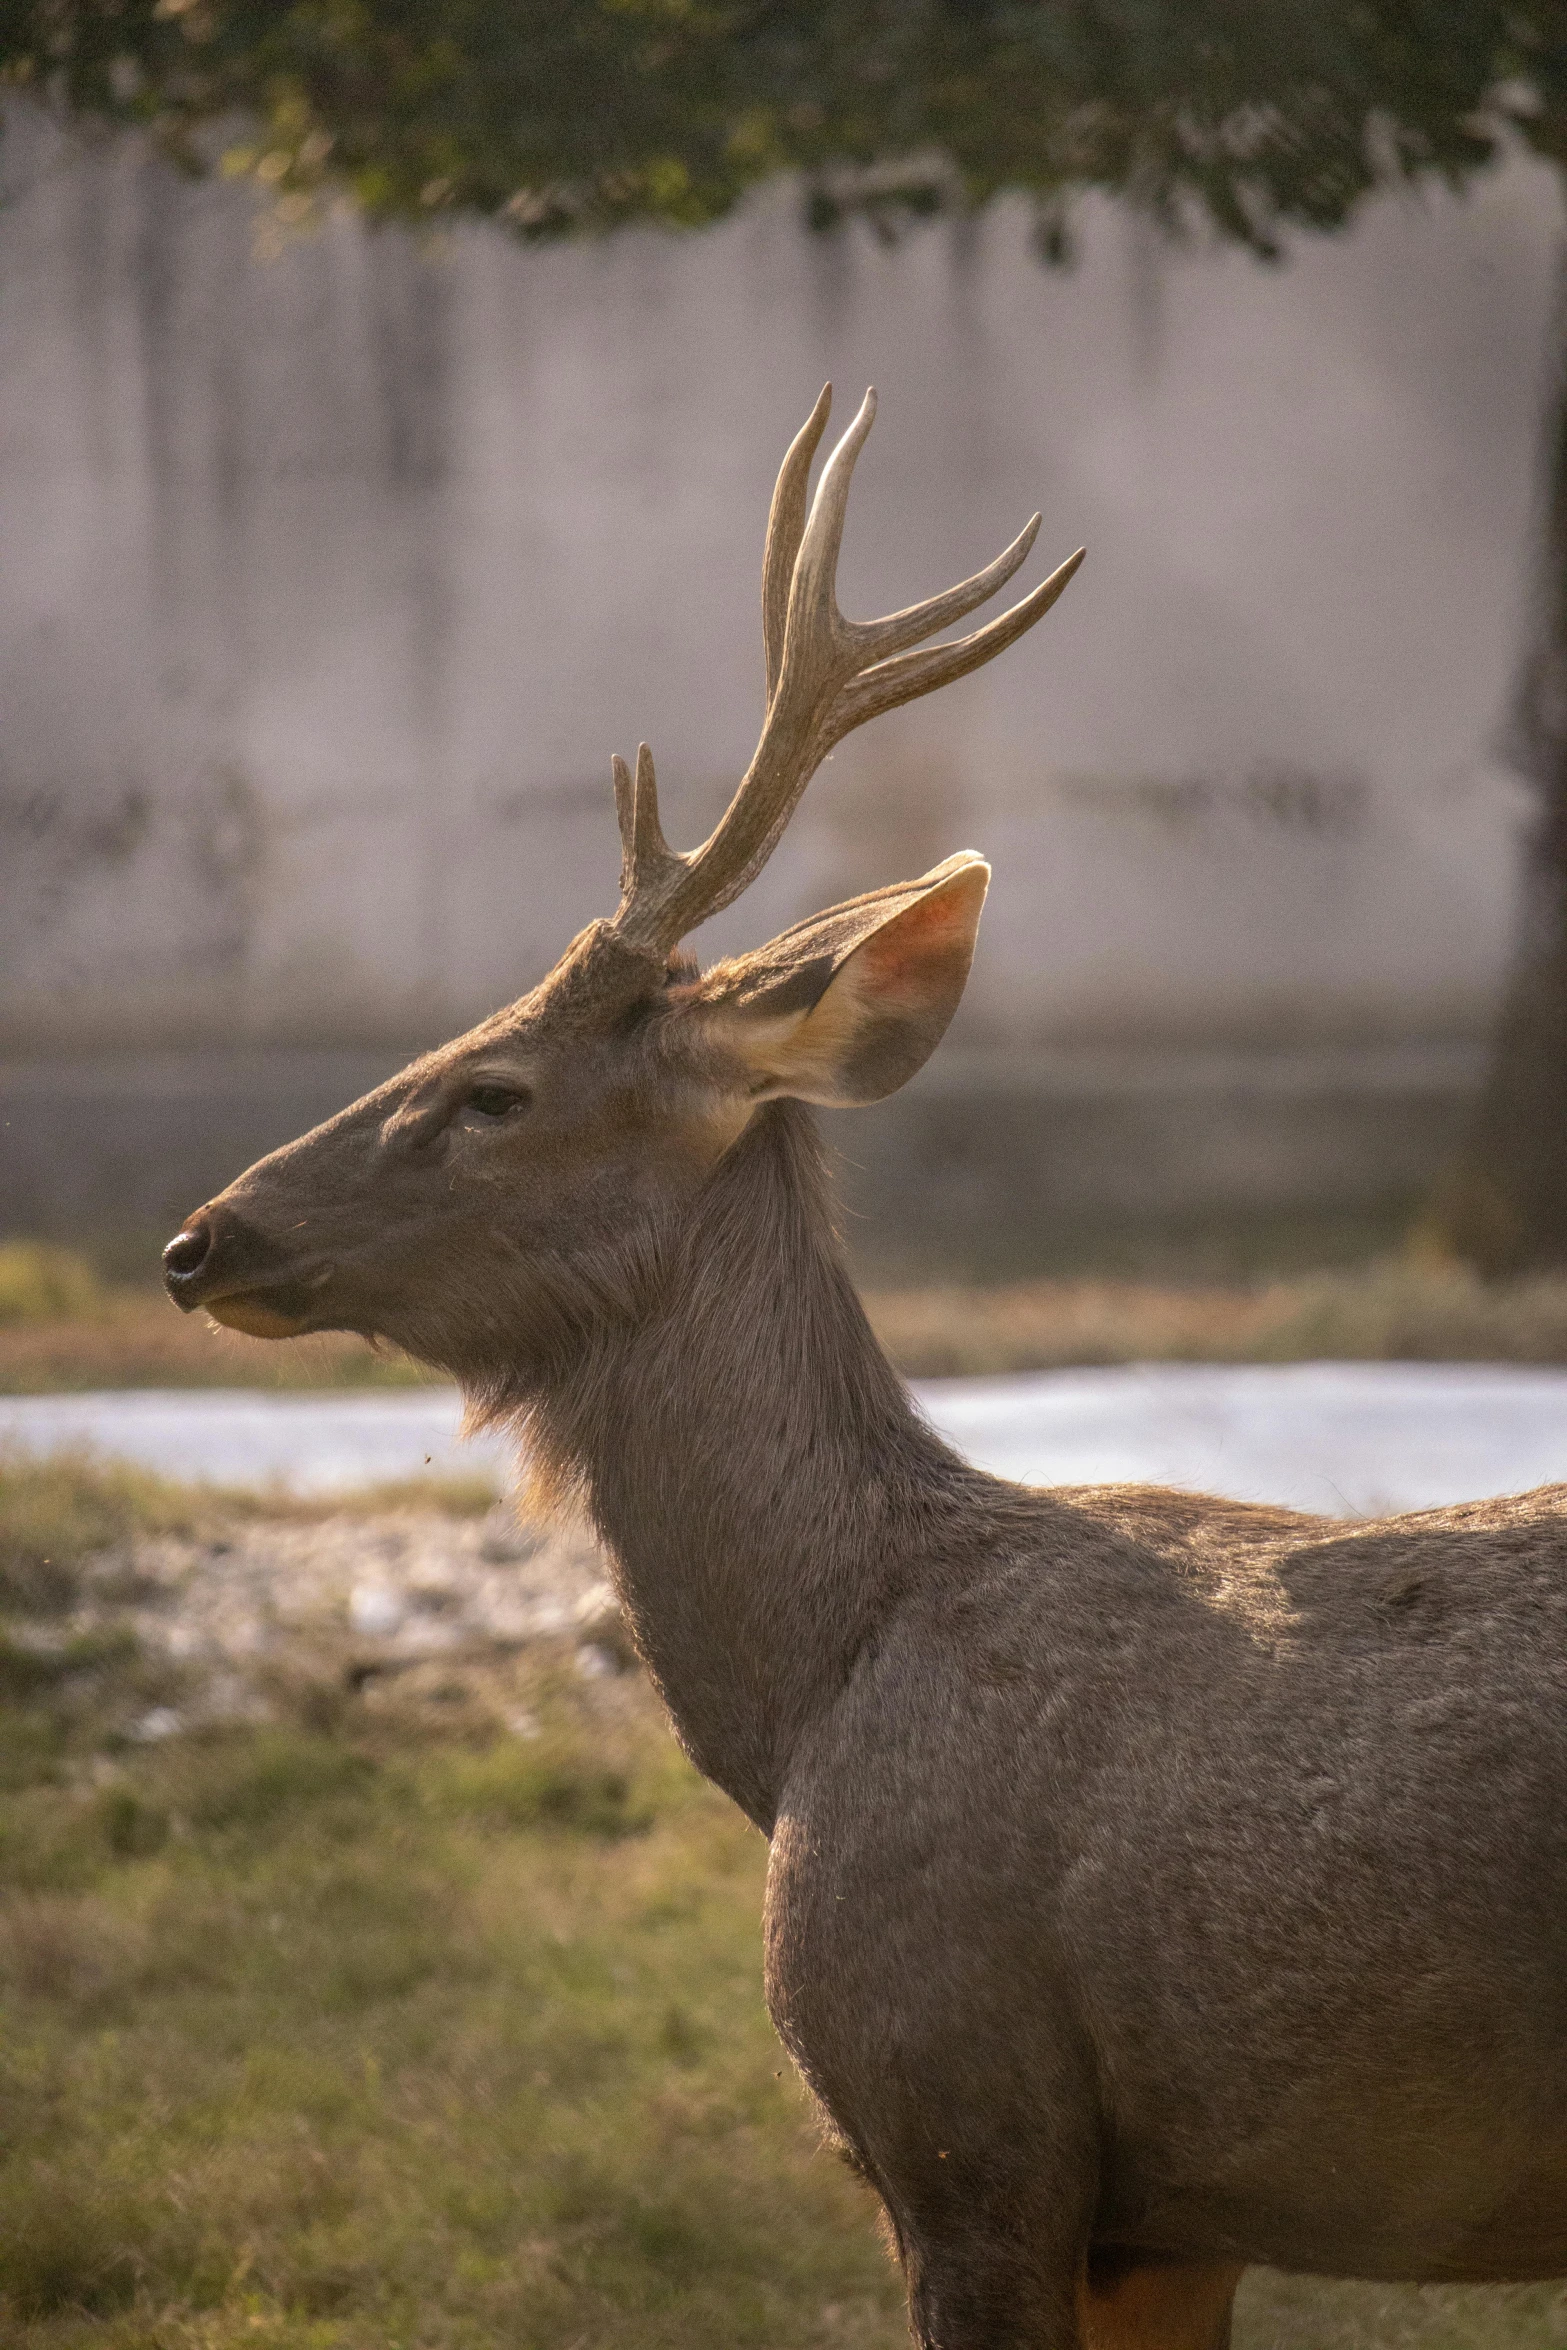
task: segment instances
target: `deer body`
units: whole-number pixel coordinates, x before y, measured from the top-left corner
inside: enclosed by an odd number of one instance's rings
[[[650,759],[615,771],[623,841],[622,913],[584,933],[539,990],[243,1176],[170,1244],[169,1284],[180,1301],[267,1336],[323,1326],[381,1332],[460,1376],[481,1413],[520,1425],[542,1484],[581,1495],[606,1540],[637,1642],[689,1753],[770,1838],[766,1988],[778,2030],[888,2214],[924,2350],[1221,2350],[1236,2278],[1252,2260],[1339,2275],[1469,2280],[1557,2274],[1567,2257],[1567,1491],[1359,1526],[1157,1490],[1030,1491],[974,1471],[923,1424],[868,1330],[835,1241],[808,1101],[873,1100],[912,1073],[938,1039],[965,979],[987,870],[971,855],[838,908],[704,977],[672,951],[768,854],[815,760],[852,724],[985,658],[1053,602],[1064,573],[961,646],[907,649],[989,591],[1022,554],[893,621],[855,625],[837,614],[830,577],[861,411],[805,518],[804,483],[824,405],[779,477],[764,585],[770,711],[752,774],[705,848],[681,858],[661,838]]]
[[[1549,2277],[1567,2261],[1567,1489],[1365,1526],[1154,1490],[1028,1491],[970,1469],[916,1418],[882,1359],[837,1260],[807,1139],[775,1112],[723,1166],[659,1311],[626,1335],[545,1421],[584,1478],[643,1651],[692,1756],[771,1837],[767,1991],[777,2027],[909,2242],[995,2227],[986,2270],[1018,2224],[1029,2269],[1068,2223],[1057,2283],[1068,2297],[1079,2252],[1392,2278]],[[1017,2341],[1046,2341],[1033,2293],[1009,2283]]]

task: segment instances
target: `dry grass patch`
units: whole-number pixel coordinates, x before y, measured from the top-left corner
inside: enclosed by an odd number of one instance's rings
[[[1489,1284],[1459,1268],[1430,1268],[1387,1258],[1363,1268],[1230,1286],[1161,1284],[1114,1279],[1041,1280],[989,1288],[939,1287],[870,1293],[866,1301],[874,1327],[901,1369],[910,1377],[982,1374],[1140,1361],[1285,1362],[1308,1360],[1447,1360],[1567,1363],[1567,1278],[1556,1276]]]
[[[85,1256],[31,1240],[0,1242],[0,1393],[33,1393],[119,1387],[231,1386],[286,1389],[396,1387],[427,1383],[433,1376],[392,1349],[374,1351],[358,1338],[325,1336],[279,1346],[221,1328],[202,1315],[184,1316],[155,1288],[103,1282]]]
[[[131,1466],[68,1452],[36,1458],[0,1456],[0,1616],[45,1617],[67,1615],[82,1596],[82,1570],[90,1559],[100,1562],[99,1594],[113,1600],[116,1585],[101,1572],[104,1553],[118,1554],[125,1575],[135,1576],[129,1548],[142,1537],[167,1535],[220,1537],[226,1525],[259,1519],[308,1524],[343,1515],[414,1510],[464,1518],[484,1517],[498,1498],[494,1480],[483,1473],[385,1483],[345,1496],[258,1495],[175,1483]]]
[[[103,1314],[0,1328],[0,1393],[24,1394],[126,1387],[236,1387],[286,1390],[400,1387],[436,1383],[434,1376],[392,1350],[375,1352],[359,1338],[321,1336],[278,1345],[219,1328],[201,1315],[182,1316],[168,1300],[139,1290],[113,1294]]]
[[[1463,1270],[1390,1256],[1356,1268],[1242,1281],[1155,1281],[1117,1277],[1050,1278],[990,1286],[951,1283],[870,1291],[866,1300],[874,1326],[901,1369],[911,1377],[977,1374],[1142,1361],[1455,1360],[1567,1363],[1567,1276],[1487,1284]],[[290,1390],[396,1387],[435,1382],[436,1376],[392,1350],[375,1352],[358,1338],[325,1336],[280,1344],[253,1340],[180,1313],[158,1294],[100,1284],[82,1258],[17,1242],[0,1246],[0,1394],[125,1387],[235,1386]]]
[[[92,1319],[103,1311],[109,1295],[88,1261],[77,1253],[42,1243],[15,1240],[0,1242],[0,1330],[66,1320]]]

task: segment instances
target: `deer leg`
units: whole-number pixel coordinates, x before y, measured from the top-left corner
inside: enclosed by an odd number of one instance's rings
[[[1079,2285],[1092,2215],[1094,2164],[1044,2160],[1009,2175],[991,2159],[966,2162],[957,2147],[935,2156],[940,2170],[910,2165],[895,2182],[868,2169],[884,2203],[907,2285],[911,2327],[920,2350],[1085,2350]]]
[[[1085,2350],[1070,2257],[1053,2264],[1038,2248],[990,2235],[980,2223],[957,2239],[898,2229],[908,2290],[911,2325],[919,2350]]]
[[[1243,2268],[1233,2263],[1170,2262],[1119,2255],[1055,2259],[1047,2228],[1036,2237],[1026,2227],[990,2228],[978,2213],[960,2234],[948,2226],[938,2231],[894,2219],[894,2230],[908,2282],[911,2320],[920,2350],[1229,2350],[1232,2303]]]
[[[1083,2350],[1229,2350],[1232,2303],[1243,2269],[1231,2263],[1171,2263],[1118,2254],[1090,2255],[1078,2279],[1078,2316]]]

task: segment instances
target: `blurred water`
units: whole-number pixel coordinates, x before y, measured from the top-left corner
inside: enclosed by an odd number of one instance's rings
[[[930,1420],[973,1460],[1001,1474],[1033,1483],[1156,1482],[1337,1514],[1428,1507],[1567,1478],[1567,1372],[1497,1366],[1316,1363],[1286,1366],[1151,1365],[922,1383],[915,1391]],[[496,1437],[461,1440],[461,1401],[453,1389],[374,1395],[285,1395],[228,1391],[135,1391],[0,1399],[0,1446],[36,1455],[82,1447],[184,1479],[322,1494],[388,1480],[488,1470],[503,1480],[511,1470],[509,1447]]]
[[[37,1454],[84,1448],[105,1457],[131,1461],[169,1477],[240,1487],[279,1486],[296,1493],[328,1493],[393,1480],[493,1471],[501,1482],[511,1473],[510,1448],[498,1438],[460,1439],[462,1403],[455,1387],[373,1395],[293,1394],[231,1390],[117,1391],[0,1399],[0,1446]]]
[[[917,1391],[930,1417],[962,1451],[996,1473],[1036,1483],[1136,1481],[1165,1484],[1330,1513],[1354,1514],[1431,1507],[1567,1478],[1567,1372],[1484,1365],[1309,1363],[1285,1366],[1150,1365],[932,1383]]]

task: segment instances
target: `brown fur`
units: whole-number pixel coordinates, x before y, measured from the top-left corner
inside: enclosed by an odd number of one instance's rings
[[[921,2341],[948,2350],[1029,2343],[1209,2350],[1245,2261],[1357,2276],[1451,2279],[1553,2275],[1567,2264],[1567,1497],[1559,1490],[1363,1527],[1153,1490],[1025,1491],[969,1469],[920,1421],[866,1328],[831,1232],[809,1112],[777,1102],[684,1191],[554,1254],[410,1248],[376,1324],[464,1376],[484,1413],[519,1423],[537,1460],[584,1495],[611,1549],[636,1638],[690,1753],[772,1838],[766,1980],[779,2031],[889,2208]],[[251,1173],[212,1212],[247,1233],[289,1223],[347,1137],[328,1129]],[[647,1035],[636,1049],[660,1070],[669,1041]]]
[[[837,909],[708,975],[665,962],[668,943],[764,858],[812,764],[854,722],[982,659],[1049,605],[1072,566],[965,645],[889,659],[1021,562],[1028,535],[988,573],[918,612],[855,630],[835,611],[830,570],[863,409],[805,520],[805,471],[826,417],[822,402],[780,477],[765,577],[770,714],[752,774],[703,851],[681,858],[661,838],[650,758],[617,774],[625,881],[620,915],[583,933],[542,987],[241,1177],[170,1245],[170,1290],[242,1328],[381,1333],[461,1379],[478,1415],[517,1426],[539,1478],[585,1502],[606,1541],[638,1644],[688,1752],[771,1838],[765,1979],[776,2026],[886,2213],[925,2350],[1224,2350],[1235,2278],[1250,2261],[1333,2275],[1444,2280],[1550,2277],[1567,2264],[1567,1488],[1356,1527],[1204,1497],[1122,1488],[1035,1492],[979,1474],[926,1427],[871,1336],[837,1249],[811,1115],[796,1099],[870,1100],[912,1074],[940,1037],[962,990],[987,869],[972,855]]]

